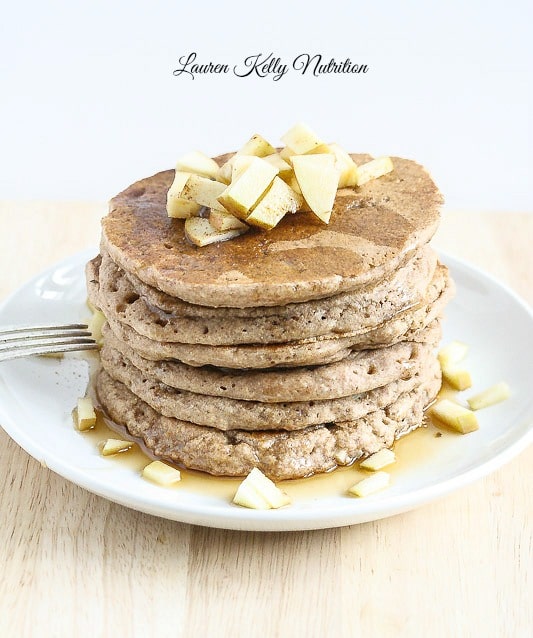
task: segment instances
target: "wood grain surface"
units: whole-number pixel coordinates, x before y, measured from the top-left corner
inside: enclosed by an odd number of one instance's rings
[[[533,452],[531,448],[501,470],[449,496],[411,512],[380,521],[337,529],[297,533],[244,533],[189,526],[135,512],[91,494],[40,466],[0,430],[0,636],[7,637],[207,636],[226,637],[328,636],[524,638],[533,634],[531,595],[533,566],[531,525]],[[60,259],[99,242],[99,218],[107,211],[105,205],[74,202],[0,202],[1,299],[36,273]],[[530,243],[533,232],[533,215],[475,213],[446,213],[434,244],[485,269],[511,285],[522,296],[533,303],[533,267]]]

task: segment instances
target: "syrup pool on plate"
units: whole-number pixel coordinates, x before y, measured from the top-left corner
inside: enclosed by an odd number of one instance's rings
[[[405,472],[416,470],[417,465],[438,454],[445,440],[459,435],[450,431],[426,414],[423,427],[418,428],[396,441],[393,447],[397,461],[383,469],[391,475],[391,482]],[[360,469],[358,462],[350,466],[338,468],[332,471],[307,478],[281,481],[276,484],[291,497],[292,501],[317,499],[337,495],[343,495],[355,483],[369,476],[370,472]],[[105,439],[119,437],[135,442],[130,449],[108,457],[109,462],[118,464],[140,474],[143,468],[156,458],[145,447],[142,440],[131,437],[124,428],[110,421],[101,411],[97,410],[97,421],[95,427],[79,434],[100,449]],[[172,487],[161,487],[161,489],[183,490],[200,494],[207,494],[231,501],[242,478],[217,477],[201,472],[179,468],[181,473],[181,481]],[[437,398],[452,398],[457,393],[444,384]]]

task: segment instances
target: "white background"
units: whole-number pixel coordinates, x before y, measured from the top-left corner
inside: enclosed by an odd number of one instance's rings
[[[255,131],[275,142],[294,122],[305,121],[328,141],[336,141],[353,152],[399,155],[417,159],[430,169],[446,197],[448,207],[461,209],[533,211],[532,47],[533,2],[498,2],[346,1],[192,2],[92,2],[12,2],[2,12],[0,48],[1,87],[0,198],[105,200],[136,179],[172,166],[179,155],[196,148],[212,155],[239,147]],[[199,60],[241,65],[246,56],[272,52],[288,63],[300,53],[321,53],[326,57],[368,64],[367,75],[300,76],[293,72],[276,83],[270,78],[239,78],[232,75],[173,77],[178,58],[195,50]]]

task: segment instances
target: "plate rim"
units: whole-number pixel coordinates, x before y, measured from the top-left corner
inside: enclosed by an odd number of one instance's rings
[[[184,523],[201,525],[216,528],[246,531],[299,531],[331,528],[373,521],[405,512],[428,503],[486,476],[501,467],[526,449],[533,441],[533,415],[527,415],[527,430],[511,444],[485,461],[457,475],[403,494],[388,497],[381,494],[378,500],[366,500],[363,514],[356,508],[357,499],[347,499],[345,503],[319,509],[250,510],[229,504],[222,506],[212,506],[204,503],[196,507],[189,503],[184,509],[177,500],[173,509],[160,501],[138,497],[104,479],[90,475],[91,470],[81,470],[61,457],[49,452],[44,455],[38,444],[16,422],[16,417],[0,402],[0,425],[8,435],[34,459],[63,478],[90,492],[126,507],[145,513]],[[529,304],[511,288],[496,277],[464,259],[439,250],[439,258],[452,268],[458,268],[475,275],[476,279],[485,280],[505,294],[526,313],[533,324],[533,311]],[[16,297],[42,277],[64,266],[82,265],[98,252],[98,248],[90,247],[56,262],[30,278],[7,296],[0,305],[0,316]]]

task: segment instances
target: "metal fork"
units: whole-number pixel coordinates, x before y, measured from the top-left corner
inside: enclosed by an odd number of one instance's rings
[[[8,328],[0,329],[0,362],[27,356],[95,349],[98,346],[86,324],[70,324],[68,325],[42,326]]]

